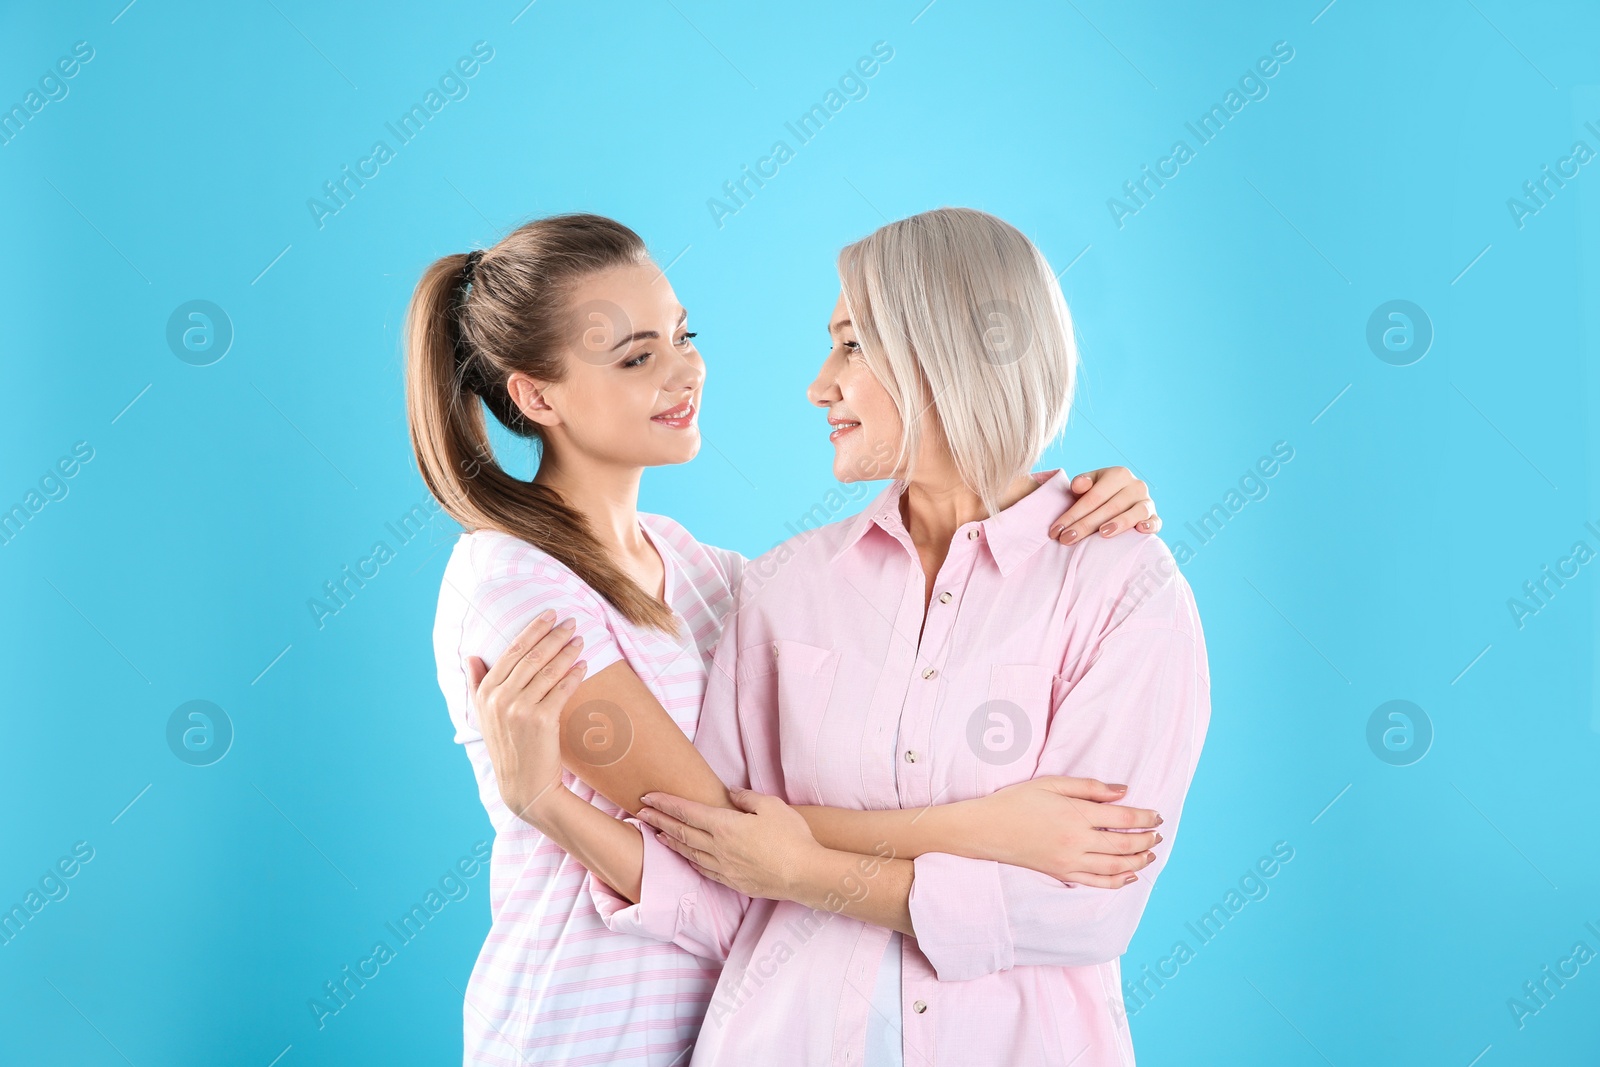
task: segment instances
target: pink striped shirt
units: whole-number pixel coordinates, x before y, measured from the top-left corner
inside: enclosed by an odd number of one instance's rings
[[[937,853],[916,857],[909,906],[915,937],[902,937],[898,1022],[908,1066],[1130,1067],[1134,1056],[1122,998],[1119,962],[1175,841],[1184,800],[1209,722],[1209,679],[1202,632],[1190,589],[1163,542],[1151,535],[1092,537],[1066,548],[1048,540],[1047,525],[1073,501],[1064,474],[1036,474],[1040,487],[996,516],[959,528],[925,610],[923,568],[899,515],[897,483],[855,517],[802,534],[746,566],[736,613],[728,620],[711,675],[695,744],[729,787],[749,787],[795,803],[867,809],[912,808],[976,797],[1039,775],[1091,776],[1129,785],[1125,803],[1162,812],[1164,843],[1133,885],[1118,891],[1068,885],[1028,869]],[[673,942],[726,962],[691,1061],[696,1067],[862,1065],[875,982],[892,931],[787,901],[752,900],[711,881],[646,831],[642,900],[634,906],[597,881],[588,886],[610,928]],[[866,881],[839,893],[871,892]]]
[[[491,929],[469,980],[464,1005],[464,1063],[471,1065],[683,1065],[701,1023],[720,965],[657,939],[608,929],[595,911],[586,869],[504,806],[469,697],[463,660],[475,654],[491,665],[534,616],[548,607],[577,620],[590,675],[624,658],[689,737],[694,737],[710,653],[718,641],[745,560],[736,553],[698,544],[680,525],[663,516],[640,514],[641,525],[657,548],[666,567],[666,599],[680,618],[681,639],[632,625],[561,564],[536,547],[500,532],[480,531],[460,536],[445,570],[434,631],[438,677],[459,742],[471,760],[483,803],[496,832],[490,870]],[[624,813],[566,772],[567,788],[612,815]]]

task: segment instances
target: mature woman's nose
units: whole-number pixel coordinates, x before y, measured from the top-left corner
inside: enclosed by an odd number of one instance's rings
[[[840,398],[835,379],[830,368],[831,358],[824,364],[822,370],[807,388],[806,393],[808,401],[816,406],[827,407],[834,401]]]

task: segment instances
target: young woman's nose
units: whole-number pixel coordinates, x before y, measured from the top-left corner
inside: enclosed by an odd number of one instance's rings
[[[700,387],[705,377],[704,361],[695,354],[679,354],[663,388],[667,391],[682,389],[695,389]]]

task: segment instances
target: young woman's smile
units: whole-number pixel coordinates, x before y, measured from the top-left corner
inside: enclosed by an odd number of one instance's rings
[[[651,417],[651,421],[675,430],[689,429],[695,427],[695,419],[698,409],[696,402],[692,400],[686,400],[676,406]]]

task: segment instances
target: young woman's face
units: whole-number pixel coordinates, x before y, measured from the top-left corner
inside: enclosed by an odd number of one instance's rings
[[[828,326],[832,346],[815,380],[807,390],[808,399],[817,406],[828,408],[829,437],[835,447],[834,475],[841,482],[870,481],[896,477],[895,461],[903,435],[903,421],[889,393],[866,365],[841,292]]]
[[[686,325],[686,314],[662,272],[652,263],[626,265],[593,275],[579,283],[570,297],[570,340],[565,354],[567,374],[562,382],[546,385],[514,374],[510,387],[524,413],[543,426],[558,455],[568,450],[605,462],[626,466],[656,466],[687,462],[699,451],[698,413],[706,368]]]

